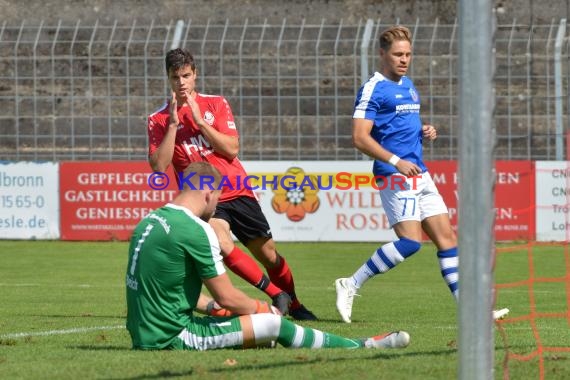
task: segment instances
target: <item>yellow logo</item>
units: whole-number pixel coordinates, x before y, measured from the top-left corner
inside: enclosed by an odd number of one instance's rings
[[[304,219],[307,213],[313,213],[319,209],[320,201],[317,195],[319,191],[319,185],[316,175],[307,175],[302,168],[296,167],[291,167],[283,174],[277,176],[277,183],[286,184],[286,186],[278,186],[272,189],[274,195],[272,201],[272,206],[276,213],[286,213],[288,219],[295,222],[298,222]]]

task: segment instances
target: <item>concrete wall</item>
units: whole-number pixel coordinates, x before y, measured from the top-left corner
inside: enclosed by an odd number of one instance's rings
[[[152,19],[161,20],[185,19],[202,20],[211,19],[214,23],[226,19],[235,20],[248,18],[252,22],[280,20],[285,17],[292,21],[304,18],[309,22],[317,22],[324,18],[330,21],[342,19],[347,22],[354,22],[362,18],[370,18],[410,23],[419,18],[421,22],[433,22],[437,17],[441,23],[452,23],[456,17],[458,1],[452,0],[289,0],[148,0],[50,0],[42,1],[0,0],[0,20],[10,22],[25,19],[31,21],[75,20],[79,19],[88,21],[98,19],[102,22]],[[568,17],[570,0],[494,0],[494,6],[497,11],[499,22],[511,23],[514,17],[520,23],[549,23],[552,18]]]

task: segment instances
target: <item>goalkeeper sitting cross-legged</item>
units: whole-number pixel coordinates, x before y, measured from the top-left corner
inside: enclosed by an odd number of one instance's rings
[[[235,347],[247,348],[272,345],[274,341],[286,347],[323,348],[327,347],[364,348],[400,348],[409,345],[409,335],[404,331],[393,332],[362,339],[350,339],[308,328],[304,328],[282,317],[276,308],[263,301],[252,299],[233,286],[224,268],[218,241],[212,228],[207,222],[215,209],[221,191],[198,188],[204,175],[214,179],[214,190],[222,179],[217,169],[204,161],[189,164],[184,173],[185,177],[192,173],[196,173],[192,178],[193,190],[188,185],[168,204],[152,212],[137,225],[131,239],[126,277],[127,325],[134,349],[171,349],[206,350]],[[213,299],[201,294],[202,284],[206,286]],[[208,312],[209,316],[196,316],[193,311]]]

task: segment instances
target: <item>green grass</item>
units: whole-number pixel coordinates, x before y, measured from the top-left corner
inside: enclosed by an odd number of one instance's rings
[[[320,317],[320,321],[301,324],[348,337],[363,337],[394,329],[404,329],[410,332],[413,341],[407,349],[390,351],[328,349],[222,350],[206,352],[140,352],[131,350],[128,333],[121,327],[125,322],[124,279],[127,243],[27,242],[0,241],[0,379],[92,379],[155,379],[164,378],[267,379],[271,378],[326,379],[456,379],[458,357],[456,346],[456,306],[440,276],[433,246],[425,245],[420,253],[391,272],[369,281],[355,300],[352,325],[341,323],[335,309],[334,279],[351,274],[375,250],[376,244],[348,243],[278,244],[279,249],[292,266],[300,299]],[[497,282],[509,282],[529,278],[528,257],[523,251],[498,255],[496,270]],[[537,284],[535,295],[539,311],[568,312],[566,284]],[[537,275],[565,276],[564,254],[559,248],[535,248],[534,262]],[[504,324],[511,351],[524,356],[537,348],[528,322]],[[570,347],[570,328],[567,320],[545,319],[538,322],[543,345]],[[502,288],[498,293],[498,305],[511,308],[511,318],[528,313],[528,287]],[[547,353],[544,368],[546,379],[564,379],[570,376],[570,354]],[[511,379],[539,379],[538,359],[527,362],[509,361]],[[503,378],[504,342],[496,332],[495,378]],[[236,285],[253,297],[265,296],[231,274]],[[79,330],[60,334],[53,333],[72,329]],[[18,333],[32,333],[26,336],[13,336]],[[51,331],[50,336],[37,334]]]

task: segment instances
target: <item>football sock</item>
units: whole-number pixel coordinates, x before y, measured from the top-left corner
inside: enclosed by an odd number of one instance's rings
[[[229,255],[224,258],[225,265],[233,272],[254,286],[263,291],[271,298],[282,292],[279,288],[270,282],[266,275],[262,271],[256,262],[256,261],[236,246],[235,246]]]
[[[351,339],[320,331],[315,329],[302,327],[286,319],[276,315],[275,314],[255,314],[251,315],[252,323],[256,344],[260,345],[273,340],[286,347],[295,348],[359,348],[364,346],[364,342],[359,339]]]
[[[446,250],[438,251],[437,254],[442,276],[449,288],[456,301],[457,301],[458,297],[458,264],[459,262],[458,257],[457,246]]]
[[[377,249],[367,262],[360,267],[353,275],[351,279],[353,284],[356,288],[360,288],[367,280],[378,274],[387,272],[419,250],[421,246],[420,242],[405,238],[400,238],[400,239],[386,244]]]
[[[291,308],[293,309],[297,308],[301,305],[296,296],[295,291],[295,287],[292,273],[286,261],[282,256],[278,254],[278,264],[273,268],[266,268],[269,278],[274,285],[288,293],[292,300]]]
[[[363,347],[363,342],[359,340],[350,339],[313,329],[299,326],[285,319],[282,319],[281,327],[279,330],[279,335],[276,341],[286,347],[297,348],[356,348]]]

